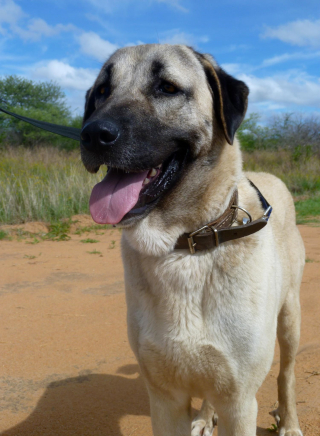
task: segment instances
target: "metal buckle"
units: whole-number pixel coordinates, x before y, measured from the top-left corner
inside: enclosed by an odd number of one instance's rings
[[[191,254],[195,254],[196,251],[195,250],[196,242],[194,242],[193,236],[197,235],[199,233],[205,229],[211,229],[209,230],[213,231],[213,229],[207,225],[206,225],[201,228],[189,234],[188,241],[188,243],[190,251]]]
[[[241,207],[236,205],[233,205],[230,207],[235,208],[236,208],[241,210],[247,214],[248,218],[243,218],[243,225],[246,225],[252,222],[252,218],[249,212],[245,209]]]
[[[214,234],[215,238],[216,247],[220,246],[219,245],[218,231],[217,229],[210,226],[210,224],[207,224],[201,228],[189,234],[188,241],[188,243],[191,255],[196,253],[195,249],[196,243],[192,237],[196,235],[205,229],[209,229]]]

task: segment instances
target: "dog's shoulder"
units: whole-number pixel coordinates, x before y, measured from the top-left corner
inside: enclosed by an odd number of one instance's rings
[[[296,218],[294,202],[292,196],[284,182],[277,177],[271,174],[262,172],[258,173],[252,172],[245,173],[246,178],[254,183],[262,193],[272,207],[272,213],[268,225],[272,228],[273,236],[278,246],[281,245],[281,249],[284,253],[288,253],[289,258],[294,257],[294,262],[304,263],[305,254],[302,239],[296,224]],[[246,182],[242,182],[244,187],[243,190],[247,196],[250,189]],[[253,192],[251,188],[250,198],[252,198]]]

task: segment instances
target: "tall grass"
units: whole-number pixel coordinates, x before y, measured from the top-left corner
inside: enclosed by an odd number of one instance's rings
[[[84,168],[81,162],[79,152],[69,152],[50,147],[29,148],[9,148],[0,150],[0,223],[12,224],[33,221],[55,222],[63,218],[68,218],[75,214],[88,213],[88,207],[89,197],[93,186],[104,177],[105,169],[101,170],[95,175],[89,174]],[[270,172],[281,178],[287,185],[293,194],[299,197],[298,211],[302,216],[309,215],[319,215],[318,211],[320,203],[320,158],[315,155],[311,156],[300,156],[288,151],[274,151],[256,150],[251,153],[243,153],[245,170]]]
[[[101,169],[97,175],[89,174],[84,168],[80,160],[79,152],[68,152],[48,147],[43,147],[28,149],[22,148],[10,148],[0,150],[0,223],[20,223],[28,221],[56,221],[62,218],[66,218],[78,213],[88,213],[88,202],[92,187],[104,177]]]
[[[244,169],[252,171],[262,171],[272,173],[284,181],[296,200],[295,204],[296,208],[297,224],[320,223],[320,159],[318,154],[297,153],[297,150],[290,151],[286,150],[273,151],[261,150],[256,150],[251,153],[243,152],[244,164]]]
[[[320,159],[317,155],[301,156],[289,151],[283,150],[276,151],[256,150],[254,152],[243,152],[244,168],[247,171],[260,171],[272,173],[283,180],[293,195],[301,195],[320,194]]]

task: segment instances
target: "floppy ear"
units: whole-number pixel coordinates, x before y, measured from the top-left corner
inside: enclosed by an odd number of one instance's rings
[[[198,58],[204,67],[208,82],[213,92],[214,98],[214,104],[215,112],[222,127],[228,143],[232,145],[236,131],[239,127],[245,116],[247,108],[249,90],[245,83],[232,77],[228,74],[215,63],[214,59],[210,56],[197,53]]]
[[[84,113],[83,122],[87,120],[95,110],[94,100],[93,91],[92,93],[93,88],[92,86],[86,93],[85,105],[85,109]]]

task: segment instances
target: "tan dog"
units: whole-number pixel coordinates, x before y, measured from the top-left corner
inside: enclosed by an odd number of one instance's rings
[[[266,174],[243,174],[239,143],[234,136],[246,112],[248,90],[245,84],[229,76],[207,55],[202,55],[185,46],[145,45],[118,50],[104,65],[93,87],[88,91],[82,136],[82,158],[87,169],[94,173],[103,163],[109,167],[107,177],[94,188],[90,203],[92,217],[98,222],[123,226],[122,248],[125,271],[129,340],[140,366],[149,393],[154,436],[211,436],[218,415],[218,436],[254,436],[256,432],[257,403],[255,397],[272,364],[276,334],[281,348],[281,361],[279,378],[279,408],[274,414],[279,426],[281,436],[301,436],[296,411],[294,365],[299,340],[300,322],[299,292],[305,257],[303,243],[295,224],[295,211],[292,199],[284,184],[273,176]],[[238,189],[239,205],[252,215],[253,220],[260,218],[264,212],[257,190],[249,183],[248,178],[259,188],[274,208],[269,223],[260,231],[193,254],[188,249],[173,249],[182,234],[192,232],[226,212],[233,193]],[[191,422],[190,402],[192,397],[204,398],[204,402],[198,418]],[[245,214],[241,212],[232,226],[238,226]]]

